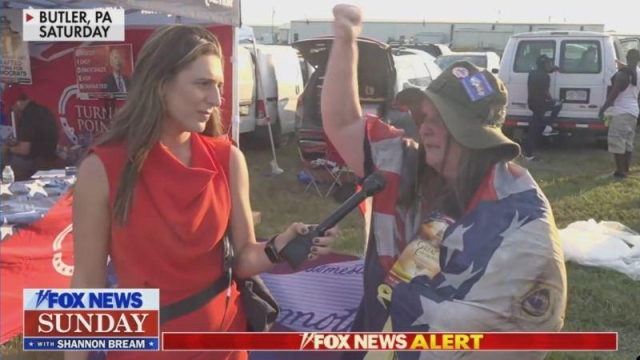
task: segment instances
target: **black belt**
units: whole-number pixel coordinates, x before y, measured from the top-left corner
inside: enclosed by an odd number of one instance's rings
[[[222,276],[210,285],[199,292],[177,302],[164,306],[160,307],[160,324],[178,317],[183,316],[194,311],[208,303],[214,297],[226,289],[230,289],[233,276],[232,268],[234,253],[229,237],[226,232],[223,241]],[[230,299],[230,290],[227,294],[223,318],[223,322],[226,314]]]
[[[208,303],[210,300],[230,286],[230,280],[228,275],[225,271],[224,275],[219,278],[213,283],[199,292],[177,302],[160,307],[160,324],[161,324],[178,317],[183,316],[194,311]]]

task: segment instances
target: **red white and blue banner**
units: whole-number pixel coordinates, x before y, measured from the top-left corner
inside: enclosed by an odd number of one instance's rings
[[[71,209],[71,197],[65,193],[74,182],[74,178],[43,179],[2,185],[0,260],[0,343],[4,343],[23,333],[23,289],[60,288],[69,288],[73,267],[73,241]],[[261,277],[279,303],[281,310],[274,332],[344,332],[350,330],[362,296],[362,277],[364,266],[363,260],[349,255],[331,254],[294,272],[285,263]],[[258,351],[251,354],[251,360],[297,359],[296,353],[288,351]],[[304,358],[328,360],[338,359],[336,353],[308,353]],[[109,286],[115,286],[118,282],[112,270],[109,274]]]
[[[0,240],[0,340],[3,344],[23,332],[23,288],[69,288],[73,268],[73,246],[71,216],[71,198],[64,195],[74,181],[73,177],[50,180],[43,179],[9,184],[1,184]]]

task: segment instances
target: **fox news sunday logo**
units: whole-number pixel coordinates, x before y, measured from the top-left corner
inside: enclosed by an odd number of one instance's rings
[[[159,291],[155,289],[25,289],[23,294],[24,324],[24,350],[102,350],[106,351],[123,350],[159,350]]]
[[[23,14],[23,41],[53,42],[68,41],[125,41],[125,14],[124,9],[24,9]]]

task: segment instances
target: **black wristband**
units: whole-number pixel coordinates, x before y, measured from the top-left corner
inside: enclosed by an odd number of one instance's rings
[[[274,264],[280,263],[284,260],[280,257],[278,250],[276,248],[275,243],[275,239],[276,239],[278,235],[277,235],[273,237],[266,243],[265,250],[264,250],[267,257],[269,258],[270,262]]]

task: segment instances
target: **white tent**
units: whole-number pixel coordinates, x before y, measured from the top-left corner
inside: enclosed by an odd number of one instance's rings
[[[239,143],[238,73],[238,62],[237,55],[239,39],[238,33],[241,23],[240,0],[183,0],[179,2],[172,0],[103,0],[99,1],[83,0],[20,0],[16,1],[4,1],[4,6],[9,8],[20,9],[32,8],[37,9],[59,9],[63,8],[72,9],[106,8],[113,7],[126,9],[126,26],[159,26],[174,22],[223,25],[231,26],[234,33],[232,61],[233,66],[232,93],[233,102],[232,109],[232,138]]]

